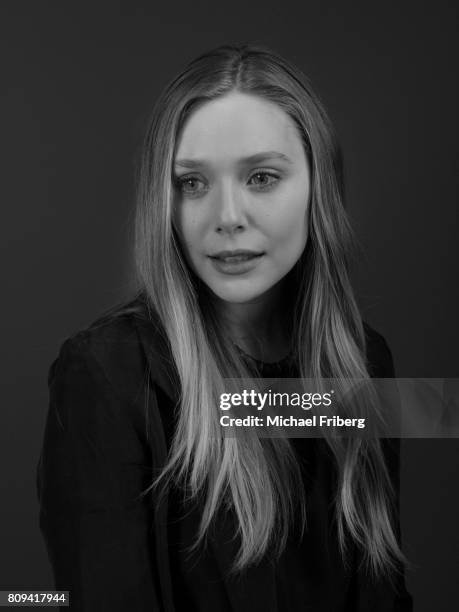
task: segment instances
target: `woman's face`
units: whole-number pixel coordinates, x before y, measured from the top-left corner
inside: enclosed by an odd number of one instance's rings
[[[310,177],[309,166],[299,133],[293,121],[280,107],[259,97],[232,91],[223,97],[205,103],[189,117],[179,136],[174,164],[175,199],[174,206],[174,222],[189,265],[214,294],[223,300],[234,303],[248,302],[264,295],[283,279],[298,260],[305,247],[308,234],[306,216],[310,193]]]

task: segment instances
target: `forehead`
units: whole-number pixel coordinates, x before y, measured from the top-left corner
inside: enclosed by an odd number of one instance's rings
[[[296,125],[286,112],[275,104],[259,97],[238,92],[232,92],[224,96],[205,103],[190,115],[179,135],[176,151],[176,158],[204,158],[214,162],[235,160],[239,158],[263,151],[275,150],[293,158],[304,155],[302,142]]]

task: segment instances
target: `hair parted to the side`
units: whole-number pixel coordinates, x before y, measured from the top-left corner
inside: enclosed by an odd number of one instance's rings
[[[275,53],[257,44],[225,45],[195,58],[166,88],[155,105],[143,146],[138,189],[135,254],[139,288],[147,295],[167,335],[181,385],[181,406],[167,465],[152,486],[166,485],[173,480],[191,497],[204,496],[204,509],[196,546],[202,542],[219,510],[230,507],[237,517],[240,550],[233,567],[237,571],[258,560],[269,551],[280,554],[291,530],[298,520],[302,530],[306,523],[305,498],[300,469],[288,439],[261,439],[248,429],[239,438],[222,437],[216,408],[219,394],[225,391],[222,379],[247,377],[251,375],[230,341],[199,281],[193,275],[184,258],[173,223],[173,161],[178,137],[187,118],[199,105],[235,90],[260,97],[277,105],[293,119],[304,144],[311,171],[311,200],[308,209],[308,244],[293,272],[295,294],[291,311],[296,354],[302,378],[370,379],[365,362],[365,333],[349,279],[350,230],[343,204],[341,155],[328,116],[302,71]],[[337,485],[335,509],[340,545],[345,560],[349,535],[365,552],[365,562],[375,577],[389,576],[406,561],[396,541],[394,496],[380,440],[326,438],[336,463]]]

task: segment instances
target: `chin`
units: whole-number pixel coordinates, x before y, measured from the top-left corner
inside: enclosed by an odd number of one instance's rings
[[[249,302],[258,298],[268,291],[270,287],[256,287],[250,281],[241,283],[240,281],[236,282],[232,281],[233,282],[222,284],[213,283],[210,287],[213,293],[220,299],[230,303],[241,304]]]

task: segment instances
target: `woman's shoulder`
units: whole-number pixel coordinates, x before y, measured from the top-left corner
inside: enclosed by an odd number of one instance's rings
[[[395,377],[394,364],[391,350],[384,336],[364,321],[363,324],[365,336],[367,365],[370,375],[375,378],[391,378]]]
[[[62,340],[57,356],[49,368],[48,381],[50,386],[64,371],[71,374],[84,369],[87,375],[97,376],[116,390],[118,394],[130,397],[137,392],[147,370],[161,384],[161,364],[164,360],[167,349],[158,319],[142,294],[137,295],[118,303],[99,315],[89,324]]]
[[[130,344],[138,342],[138,325],[147,326],[153,332],[159,329],[159,319],[143,294],[139,293],[135,295],[119,301],[98,315],[86,326],[75,332],[68,340],[82,340],[96,344]]]
[[[101,356],[104,352],[114,354],[113,347],[127,347],[138,344],[136,329],[134,322],[136,318],[144,318],[144,310],[140,299],[136,297],[132,299],[120,302],[95,317],[89,324],[75,331],[60,341],[60,354],[79,351],[90,351]]]

